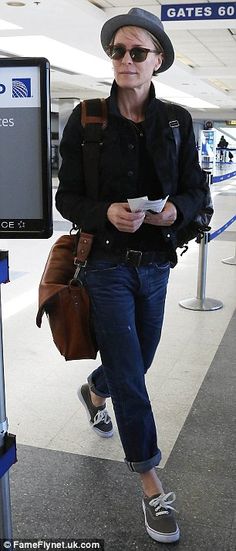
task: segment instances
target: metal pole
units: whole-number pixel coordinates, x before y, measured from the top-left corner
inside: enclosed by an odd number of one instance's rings
[[[9,472],[6,472],[4,476],[0,480],[0,539],[4,539],[11,540],[13,536],[12,535],[11,502],[10,499],[10,495]],[[2,320],[1,295],[1,283],[0,286],[0,452],[4,444],[4,438],[8,428],[8,422],[6,416],[5,393],[4,363],[3,350]]]
[[[223,302],[210,298],[206,298],[205,294],[206,290],[206,281],[207,265],[208,243],[208,232],[204,232],[202,239],[200,240],[199,251],[198,275],[197,284],[197,297],[183,300],[179,302],[180,306],[184,308],[192,310],[207,311],[219,309],[223,307]]]
[[[198,275],[197,284],[197,298],[201,301],[205,300],[206,284],[207,260],[208,248],[208,233],[204,233],[203,237],[200,242],[199,253]]]

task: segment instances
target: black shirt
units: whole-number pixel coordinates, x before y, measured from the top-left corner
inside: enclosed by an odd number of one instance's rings
[[[158,194],[158,184],[152,160],[148,153],[146,145],[146,138],[144,128],[142,122],[138,123],[129,122],[135,128],[138,138],[138,156],[139,162],[137,183],[136,181],[135,191],[133,182],[131,187],[130,185],[130,195],[124,199],[146,196],[151,200],[162,199],[160,191]],[[158,251],[162,252],[166,250],[166,245],[165,243],[159,227],[143,223],[139,229],[134,233],[120,232],[116,231],[116,236],[114,236],[113,247],[120,250],[127,249],[126,248],[144,251]]]

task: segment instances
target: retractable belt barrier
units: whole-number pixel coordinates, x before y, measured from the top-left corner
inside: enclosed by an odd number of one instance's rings
[[[235,215],[222,226],[218,229],[212,233],[208,234],[209,236],[209,241],[211,241],[217,237],[222,233],[235,221],[236,221],[236,215]]]
[[[223,303],[218,300],[206,297],[206,281],[207,265],[208,243],[213,240],[226,230],[230,225],[236,221],[236,214],[230,219],[225,224],[215,231],[211,233],[207,232],[202,232],[202,236],[197,240],[199,243],[199,260],[198,267],[197,290],[197,296],[194,298],[186,299],[179,302],[180,306],[184,308],[192,310],[207,311],[215,310],[219,309],[223,307]],[[235,256],[227,259],[222,260],[223,263],[229,264],[236,265],[236,250],[235,252]]]
[[[217,237],[227,229],[232,223],[236,221],[236,216],[235,214],[232,218],[221,227],[217,230],[209,235],[209,240],[211,241]],[[235,248],[235,252],[234,256],[227,258],[222,260],[223,263],[232,265],[236,265],[236,245]]]
[[[236,176],[236,171],[232,171],[232,172],[220,175],[214,176],[213,175],[212,181],[213,183],[217,183],[234,177]]]

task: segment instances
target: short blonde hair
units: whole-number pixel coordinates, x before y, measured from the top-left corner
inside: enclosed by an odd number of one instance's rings
[[[157,54],[162,54],[162,59],[164,59],[165,55],[164,56],[164,51],[162,46],[156,37],[150,32],[144,29],[145,33],[150,37],[157,51]],[[156,72],[154,69],[153,74],[153,76],[156,76],[158,73],[158,69]]]

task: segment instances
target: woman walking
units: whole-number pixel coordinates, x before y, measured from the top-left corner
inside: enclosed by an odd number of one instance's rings
[[[205,195],[205,176],[199,166],[190,113],[176,105],[176,117],[180,122],[181,143],[178,163],[172,130],[169,126],[166,105],[156,98],[152,77],[167,70],[175,60],[173,48],[160,20],[154,15],[142,9],[133,8],[126,14],[116,16],[106,22],[101,30],[101,43],[113,66],[114,80],[110,95],[107,99],[108,121],[100,154],[98,199],[94,200],[86,195],[82,156],[83,133],[80,105],[75,108],[65,128],[61,145],[62,164],[59,174],[60,182],[56,197],[56,204],[63,217],[70,220],[84,231],[95,234],[93,248],[81,277],[89,292],[94,326],[101,356],[102,364],[93,371],[79,390],[79,397],[89,415],[91,428],[101,437],[111,437],[113,433],[112,421],[106,408],[106,398],[111,397],[127,466],[139,475],[143,491],[143,509],[147,532],[155,541],[168,543],[179,540],[179,531],[172,504],[175,499],[174,492],[165,493],[155,468],[161,460],[161,452],[158,447],[155,423],[145,381],[145,375],[151,364],[161,336],[166,292],[170,268],[176,264],[177,232],[191,221],[203,203]],[[127,199],[145,196],[152,200],[169,197],[160,213],[138,211],[131,212]]]

